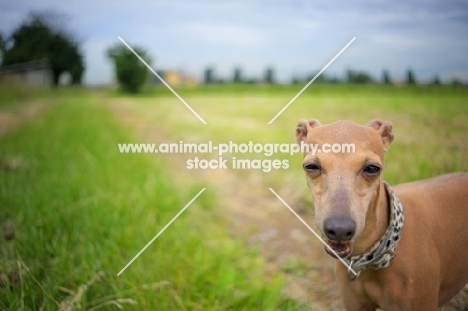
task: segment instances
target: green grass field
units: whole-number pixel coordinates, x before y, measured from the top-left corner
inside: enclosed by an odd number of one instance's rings
[[[111,94],[132,109],[138,111],[148,124],[156,124],[167,132],[174,141],[205,142],[209,140],[225,143],[231,140],[237,142],[282,143],[294,143],[295,126],[300,119],[317,118],[323,123],[330,123],[344,118],[365,125],[370,119],[381,119],[393,121],[395,140],[387,155],[385,177],[391,183],[399,183],[455,171],[468,171],[468,145],[465,140],[465,136],[468,131],[468,88],[449,86],[418,86],[414,87],[373,85],[361,86],[339,85],[312,85],[280,116],[271,125],[267,124],[296,94],[303,86],[254,87],[250,86],[235,85],[233,86],[206,86],[199,89],[183,89],[177,90],[183,97],[202,117],[209,125],[204,125],[176,98],[165,89],[149,89],[138,98],[128,99],[117,93]],[[291,170],[269,173],[267,180],[281,182],[286,174],[295,178],[302,172],[300,155],[289,156],[281,154],[279,158],[289,159]]]
[[[118,152],[117,143],[136,139],[127,130],[116,122],[92,94],[70,95],[48,100],[52,106],[47,112],[0,138],[2,164],[15,161],[21,164],[14,169],[4,169],[0,175],[0,221],[4,231],[14,231],[14,238],[3,236],[0,246],[0,309],[13,310],[68,310],[66,306],[73,305],[74,309],[97,309],[107,306],[125,305],[126,309],[149,310],[295,310],[295,303],[281,296],[282,279],[278,276],[264,274],[263,261],[253,251],[245,248],[241,241],[232,240],[224,229],[223,220],[213,208],[212,194],[207,191],[118,278],[117,273],[203,186],[195,184],[189,189],[179,189],[163,167],[146,155],[123,155]],[[82,286],[101,272],[102,277],[82,292]]]
[[[194,178],[181,186],[163,157],[140,154],[122,154],[118,152],[117,143],[142,141],[131,128],[122,124],[108,109],[114,105],[123,106],[137,116],[136,122],[164,133],[167,141],[206,142],[251,141],[263,143],[293,143],[296,122],[303,118],[317,118],[325,124],[342,118],[365,124],[370,119],[379,118],[393,121],[395,140],[387,156],[385,178],[392,184],[455,171],[468,171],[468,145],[465,137],[468,130],[468,88],[451,86],[427,87],[313,85],[271,125],[266,125],[302,86],[216,86],[177,90],[209,125],[204,125],[166,89],[150,88],[134,98],[111,90],[95,92],[78,89],[63,90],[58,93],[33,93],[22,97],[12,91],[1,99],[0,111],[14,111],[18,105],[26,105],[38,96],[50,106],[46,111],[0,136],[0,225],[3,231],[0,241],[0,310],[114,309],[119,305],[129,310],[298,310],[307,308],[281,294],[284,281],[281,275],[269,272],[260,254],[241,239],[233,239],[226,230],[229,219],[217,208],[220,198],[208,189],[118,278],[118,273],[133,257],[204,185]],[[304,186],[300,155],[279,155],[291,162],[290,169],[265,173],[263,179],[267,185],[280,186],[286,181],[295,179]]]

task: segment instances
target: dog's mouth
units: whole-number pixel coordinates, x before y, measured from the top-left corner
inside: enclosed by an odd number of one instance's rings
[[[336,256],[337,255],[342,258],[346,258],[347,257],[351,254],[353,249],[352,247],[352,243],[349,241],[339,241],[328,240],[324,241],[328,244],[328,247],[324,245],[324,248],[327,253],[331,256],[335,258],[337,258]],[[329,249],[329,247],[336,253],[336,255]]]

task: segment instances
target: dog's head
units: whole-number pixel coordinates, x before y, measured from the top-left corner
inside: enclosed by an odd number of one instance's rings
[[[325,240],[335,251],[341,257],[347,257],[352,253],[354,240],[364,231],[367,212],[370,206],[374,203],[382,181],[382,172],[384,164],[384,155],[393,141],[392,126],[391,122],[376,120],[370,121],[365,127],[348,121],[339,121],[326,125],[321,125],[319,121],[312,119],[310,120],[301,120],[296,129],[296,140],[304,149],[303,167],[306,175],[307,182],[314,200],[316,224]]]

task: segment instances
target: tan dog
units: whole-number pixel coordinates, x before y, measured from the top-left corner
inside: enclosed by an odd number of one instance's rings
[[[316,120],[302,120],[297,126],[296,137],[297,143],[319,144],[355,144],[355,153],[305,153],[303,163],[307,181],[314,200],[316,224],[323,238],[336,253],[351,265],[358,275],[354,275],[338,260],[335,270],[346,310],[364,311],[377,309],[423,311],[436,310],[459,292],[468,281],[468,172],[445,175],[431,179],[399,185],[392,189],[383,182],[384,155],[393,140],[391,123],[377,120],[369,122],[367,126],[361,126],[348,121],[340,121],[323,126]],[[325,248],[329,254],[334,254]]]

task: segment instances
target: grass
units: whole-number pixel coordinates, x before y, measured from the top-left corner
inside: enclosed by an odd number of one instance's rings
[[[52,310],[72,308],[94,310],[118,305],[136,310],[298,310],[300,306],[280,294],[284,282],[280,276],[267,272],[266,265],[256,252],[246,247],[243,241],[231,239],[226,230],[228,222],[215,208],[218,204],[216,195],[208,188],[120,277],[116,275],[125,265],[203,186],[192,178],[181,187],[177,176],[171,176],[163,157],[153,158],[146,154],[118,154],[117,143],[140,141],[113,118],[100,102],[123,106],[136,116],[135,122],[164,134],[162,140],[193,142],[227,142],[294,143],[294,130],[298,119],[316,118],[325,123],[345,118],[362,124],[373,118],[393,120],[395,139],[386,159],[385,178],[392,184],[451,172],[468,170],[468,152],[465,136],[468,130],[468,92],[467,88],[449,86],[427,87],[312,85],[271,125],[266,124],[303,86],[260,86],[227,85],[176,89],[209,124],[205,126],[169,92],[160,88],[148,88],[141,95],[130,97],[115,91],[102,92],[97,95],[77,89],[59,90],[20,97],[15,92],[0,95],[0,110],[13,111],[19,106],[38,97],[54,105],[43,114],[0,137],[0,225],[2,232],[0,243],[0,309],[12,310],[37,309]],[[287,159],[291,167],[262,174],[264,183],[275,188],[288,184],[306,189],[301,170],[301,155],[280,155],[271,158]],[[283,268],[299,275],[304,273],[303,262],[291,260]],[[181,176],[185,170],[184,163],[176,163]],[[235,172],[248,177],[248,171]]]
[[[10,84],[0,83],[0,109],[5,110],[8,108],[16,107],[18,103],[24,102],[39,94],[44,93],[40,90],[32,87],[22,88],[16,84]]]
[[[127,262],[203,187],[195,183],[187,189],[174,184],[163,165],[146,155],[118,154],[117,143],[136,140],[128,131],[114,120],[94,95],[82,91],[72,97],[70,92],[53,100],[56,104],[46,112],[0,138],[0,158],[3,162],[14,161],[18,164],[0,172],[0,225],[3,229],[0,244],[0,310],[57,310],[86,309],[93,310],[118,306],[138,310],[298,310],[297,304],[281,295],[283,281],[278,275],[267,273],[262,259],[253,251],[245,248],[243,242],[231,239],[225,230],[226,222],[214,209],[214,195],[207,190],[118,278],[117,274]]]
[[[44,88],[32,86],[26,86],[15,83],[0,83],[0,111],[17,111],[27,103],[49,100],[52,98],[57,98],[66,97],[72,93],[76,95],[83,94],[85,89],[76,86]]]
[[[136,98],[128,99],[117,93],[113,93],[115,100],[125,104],[144,118],[148,124],[157,124],[167,132],[174,141],[203,142],[210,140],[223,143],[232,140],[239,143],[251,141],[262,143],[294,143],[294,129],[299,119],[317,118],[324,124],[345,118],[363,125],[372,119],[392,120],[396,138],[387,156],[385,177],[391,183],[398,183],[455,171],[468,171],[467,157],[468,151],[464,136],[468,129],[468,88],[464,86],[443,85],[439,86],[417,86],[353,85],[312,85],[279,117],[270,125],[266,125],[303,86],[262,86],[258,87],[245,85],[221,86],[214,85],[197,88],[184,88],[176,89],[193,108],[204,118],[208,125],[204,125],[181,103],[165,89],[151,88]],[[287,159],[290,163],[290,169],[271,172],[264,179],[278,186],[286,180],[295,179],[301,172],[301,155],[290,156],[281,154],[272,158]]]

